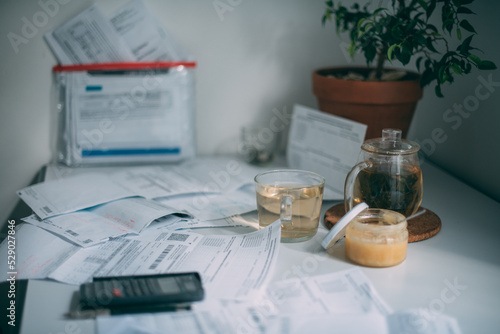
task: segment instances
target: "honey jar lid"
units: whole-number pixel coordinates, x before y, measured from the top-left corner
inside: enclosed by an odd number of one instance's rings
[[[340,240],[344,237],[346,232],[346,228],[350,221],[356,217],[361,212],[369,207],[366,203],[360,203],[354,207],[343,216],[332,228],[327,235],[323,240],[321,244],[323,248],[328,249],[332,247]]]

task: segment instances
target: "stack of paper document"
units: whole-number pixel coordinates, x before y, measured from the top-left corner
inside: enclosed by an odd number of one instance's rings
[[[61,65],[139,61],[144,62],[167,61],[182,61],[191,60],[191,56],[183,49],[153,14],[148,9],[142,0],[133,0],[113,13],[108,19],[95,4],[47,34],[44,37]]]
[[[179,229],[203,227],[251,226],[256,224],[254,219],[244,219],[239,215],[256,210],[255,193],[252,179],[261,169],[228,159],[206,159],[200,158],[177,165],[124,168],[110,174],[87,173],[33,185],[19,191],[18,195],[33,209],[34,214],[22,220],[47,230],[82,247],[88,247],[124,235],[142,233],[153,221],[156,229]]]

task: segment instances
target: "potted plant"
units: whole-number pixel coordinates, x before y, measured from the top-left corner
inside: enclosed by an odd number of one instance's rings
[[[370,8],[369,2],[362,7],[356,2],[349,8],[333,1],[326,1],[326,8],[321,22],[334,21],[337,33],[348,33],[350,38],[348,53],[353,57],[358,51],[364,55],[368,67],[341,67],[320,69],[313,72],[313,90],[321,110],[354,120],[368,125],[366,138],[380,137],[382,128],[391,127],[401,129],[406,136],[417,102],[422,97],[423,87],[435,82],[435,94],[439,97],[443,97],[441,85],[454,82],[454,75],[468,74],[474,66],[481,70],[497,69],[493,62],[482,59],[476,54],[481,51],[471,45],[476,31],[467,19],[463,18],[474,14],[467,6],[474,0],[386,0],[387,8]],[[419,73],[388,68],[386,64],[397,60],[404,66],[414,61]],[[441,13],[438,27],[432,22],[440,8]],[[374,62],[375,67],[369,67]]]

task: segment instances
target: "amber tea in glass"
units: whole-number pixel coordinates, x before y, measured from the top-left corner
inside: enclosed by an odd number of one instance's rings
[[[324,178],[317,174],[311,172],[296,170],[277,170],[259,174],[255,178],[259,227],[265,227],[279,219],[281,220],[281,242],[296,242],[308,240],[314,236],[318,230],[324,187]]]

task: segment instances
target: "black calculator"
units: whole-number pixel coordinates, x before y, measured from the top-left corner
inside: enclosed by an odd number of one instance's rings
[[[202,300],[204,297],[204,291],[199,273],[194,272],[188,272],[184,273],[174,273],[153,275],[133,276],[105,277],[94,278],[93,282],[80,285],[80,303],[83,308],[106,308],[160,304],[164,305],[189,303]]]

